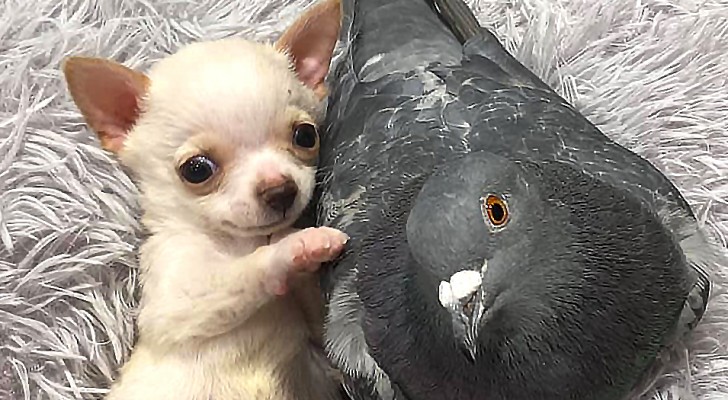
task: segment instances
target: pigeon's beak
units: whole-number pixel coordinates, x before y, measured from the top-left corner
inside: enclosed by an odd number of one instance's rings
[[[474,361],[476,354],[476,342],[481,318],[484,310],[482,286],[482,274],[485,270],[486,264],[485,262],[480,272],[469,269],[463,270],[453,274],[449,281],[442,281],[439,286],[439,301],[449,312],[451,316],[455,335],[459,340],[467,355]]]

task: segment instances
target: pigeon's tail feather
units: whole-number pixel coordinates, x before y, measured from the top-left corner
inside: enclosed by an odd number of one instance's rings
[[[462,57],[462,47],[453,33],[440,19],[428,0],[342,0],[343,20],[342,41],[350,47],[349,61],[353,64],[354,70],[360,78],[366,80],[398,72],[408,72],[434,62],[446,64],[458,64]]]
[[[692,265],[693,271],[695,273],[696,277],[695,283],[689,293],[685,308],[689,308],[690,314],[692,317],[688,323],[688,329],[691,330],[701,321],[706,310],[710,295],[711,289],[711,283],[707,272],[699,265]]]
[[[462,0],[427,0],[437,12],[440,18],[449,28],[462,45],[471,38],[482,33],[482,29],[476,17],[473,13],[468,5]]]
[[[712,288],[711,275],[717,266],[725,264],[727,260],[725,251],[715,243],[701,231],[692,226],[695,230],[680,241],[680,245],[686,257],[688,270],[688,291],[682,311],[679,317],[675,336],[679,338],[693,330],[702,319],[708,307]]]

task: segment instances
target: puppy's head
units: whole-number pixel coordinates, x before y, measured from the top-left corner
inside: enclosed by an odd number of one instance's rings
[[[245,236],[269,234],[293,223],[311,198],[319,143],[318,123],[323,113],[322,101],[326,94],[324,81],[338,36],[341,16],[339,0],[327,0],[310,9],[295,22],[273,46],[239,39],[230,39],[192,44],[156,64],[147,75],[108,60],[76,57],[67,59],[63,68],[71,95],[89,125],[97,134],[104,148],[117,154],[122,162],[136,175],[143,193],[143,203],[148,219],[163,224],[170,222],[223,230]]]

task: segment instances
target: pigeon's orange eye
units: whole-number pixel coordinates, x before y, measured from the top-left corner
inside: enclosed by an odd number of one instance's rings
[[[501,197],[494,195],[488,195],[485,199],[481,200],[482,202],[483,213],[495,227],[502,227],[508,220],[509,215],[507,206],[505,202]]]

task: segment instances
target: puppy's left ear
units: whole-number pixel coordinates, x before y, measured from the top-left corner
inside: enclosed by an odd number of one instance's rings
[[[286,30],[276,43],[276,48],[288,54],[292,59],[297,75],[301,81],[315,92],[321,100],[328,94],[324,82],[328,73],[335,46],[338,40],[341,26],[341,5],[340,0],[324,0],[309,9]]]

